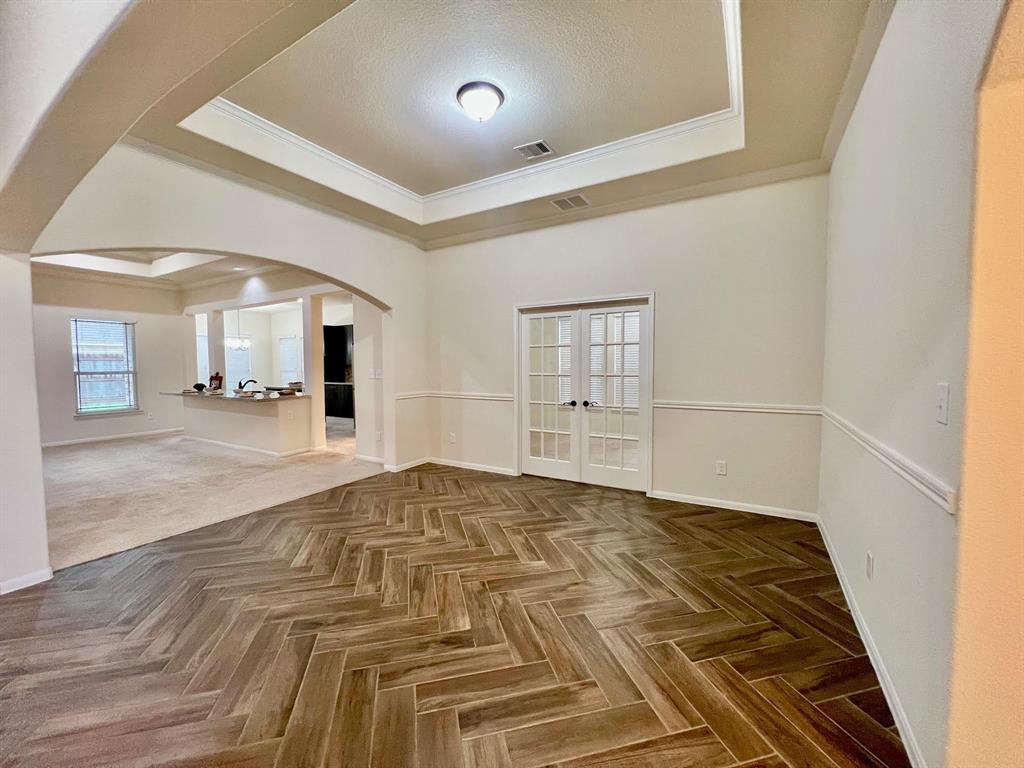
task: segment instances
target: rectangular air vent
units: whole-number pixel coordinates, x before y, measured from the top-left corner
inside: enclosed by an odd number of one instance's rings
[[[520,145],[513,148],[515,151],[519,152],[522,157],[528,161],[533,160],[553,154],[552,149],[542,140]]]
[[[561,211],[568,211],[581,208],[589,207],[590,203],[586,198],[579,194],[576,194],[565,197],[551,200],[551,203]]]

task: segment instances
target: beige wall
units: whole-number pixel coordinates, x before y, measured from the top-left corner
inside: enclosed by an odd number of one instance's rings
[[[27,255],[0,251],[0,409],[0,558],[0,594],[26,587],[50,577],[45,510],[33,340],[31,266]]]
[[[55,444],[180,428],[183,424],[180,399],[160,395],[160,391],[174,391],[188,385],[187,356],[195,354],[194,347],[187,344],[192,319],[182,315],[176,291],[82,278],[35,268],[33,276],[33,312],[35,363],[40,410],[39,419],[43,444]],[[70,322],[73,318],[111,320],[136,323],[135,334],[139,414],[75,417],[76,399],[71,355]]]
[[[1001,4],[990,2],[954,3],[898,2],[840,146],[829,179],[829,240],[823,405],[889,459],[881,460],[827,419],[823,427],[819,509],[838,568],[845,579],[888,691],[898,693],[890,702],[916,765],[941,766],[946,733],[957,524],[940,499],[922,492],[907,476],[956,487],[959,474],[972,203],[975,90]],[[936,423],[936,383],[951,384],[949,425]],[[865,563],[868,550],[875,555],[874,579],[867,580]]]
[[[973,256],[963,471],[951,713],[947,764],[952,768],[977,766],[1024,765],[1024,486],[1024,321],[1024,123],[1024,2],[1016,1],[1009,7],[979,101],[978,166]]]
[[[426,397],[435,425],[431,455],[459,462],[509,469],[514,466],[514,305],[655,291],[654,400],[689,404],[706,402],[768,406],[819,405],[822,361],[826,177],[813,177],[429,252],[431,390],[440,392],[503,395],[505,400]],[[818,419],[814,415],[683,410],[655,407],[654,426],[654,491],[814,513],[817,496]],[[723,478],[713,474],[715,459],[729,460],[730,474]],[[779,465],[780,454],[797,457],[784,468]],[[456,445],[449,444],[448,433],[456,432]]]

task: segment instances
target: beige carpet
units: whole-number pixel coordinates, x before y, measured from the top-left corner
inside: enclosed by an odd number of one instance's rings
[[[110,441],[45,449],[43,453],[51,567],[58,569],[97,558],[377,474],[382,466],[360,461],[338,451],[321,451],[280,459],[248,451],[231,449],[175,435]]]

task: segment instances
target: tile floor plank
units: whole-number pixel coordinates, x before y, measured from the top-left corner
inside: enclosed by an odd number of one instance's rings
[[[141,768],[265,768],[308,765],[329,768],[539,768],[543,766],[790,768],[909,765],[817,529],[807,523],[651,499],[636,493],[527,476],[513,477],[425,464],[409,471],[382,474],[58,572],[52,581],[0,598],[0,754],[5,765]]]

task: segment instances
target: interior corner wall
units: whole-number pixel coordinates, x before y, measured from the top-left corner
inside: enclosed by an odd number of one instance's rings
[[[813,514],[817,507],[820,393],[823,338],[827,177],[816,176],[522,233],[429,252],[430,347],[432,391],[415,399],[429,403],[432,435],[431,455],[452,463],[509,471],[515,466],[514,411],[514,305],[562,301],[654,291],[655,295],[654,361],[653,492],[668,496],[685,496]],[[729,461],[729,475],[720,478],[713,469],[717,458]],[[705,410],[708,403],[747,407],[743,410]],[[785,412],[792,405],[809,407],[811,414]]]
[[[0,367],[0,428],[3,439],[0,443],[0,593],[6,593],[48,579],[51,574],[49,564],[33,341],[31,269],[28,255],[0,251],[0,359],[3,363]]]
[[[974,154],[976,88],[1001,7],[999,2],[953,3],[900,2],[896,5],[829,175],[828,241],[820,501],[820,516],[837,569],[844,581],[915,766],[943,766],[949,687],[957,522],[939,502],[906,479],[922,472],[953,488],[958,486],[967,323]],[[937,383],[950,384],[949,425],[936,423]],[[864,561],[869,550],[874,556],[874,577],[868,580]]]
[[[382,319],[383,313],[380,308],[359,297],[353,297],[353,370],[356,434],[356,452],[358,456],[375,458],[383,462],[385,458],[383,440],[378,440],[376,436],[384,431],[383,408],[383,384],[377,373],[383,369]]]
[[[159,395],[163,391],[175,391],[188,384],[189,356],[195,356],[193,317],[181,315],[177,291],[122,284],[33,270],[33,311],[34,343],[41,437],[44,445],[67,443],[176,429],[184,426],[181,399]],[[130,414],[76,417],[75,381],[72,372],[70,321],[76,318],[135,322],[137,385],[139,412]]]

